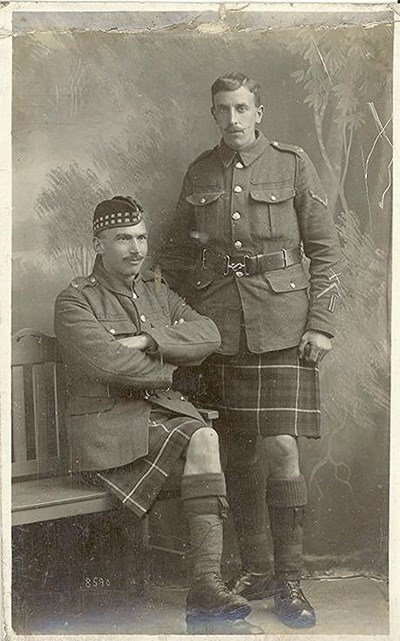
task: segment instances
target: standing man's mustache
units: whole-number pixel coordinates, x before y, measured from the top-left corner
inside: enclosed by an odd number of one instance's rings
[[[226,130],[227,133],[237,133],[245,131],[248,127],[241,128],[235,127],[228,127]]]

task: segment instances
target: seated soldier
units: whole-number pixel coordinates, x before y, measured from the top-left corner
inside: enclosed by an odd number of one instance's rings
[[[228,591],[221,578],[220,570],[222,551],[222,521],[227,509],[225,482],[221,469],[217,434],[205,422],[194,406],[178,392],[171,389],[173,372],[180,365],[198,365],[220,345],[219,333],[213,321],[195,312],[154,273],[141,269],[147,253],[147,234],[142,207],[132,198],[119,196],[102,202],[95,208],[93,224],[93,244],[97,254],[92,275],[77,278],[58,296],[55,307],[55,330],[66,363],[69,401],[68,412],[72,471],[86,473],[102,485],[140,518],[147,512],[181,456],[185,461],[181,484],[183,509],[188,521],[193,568],[191,585],[188,593],[186,619],[188,631],[231,634],[256,634],[264,632],[244,620],[252,608],[245,599]]]

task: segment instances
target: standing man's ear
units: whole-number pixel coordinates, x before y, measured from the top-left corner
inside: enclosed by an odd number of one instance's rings
[[[93,239],[93,247],[96,253],[101,255],[102,254],[104,253],[104,246],[101,240],[96,236],[94,236]]]

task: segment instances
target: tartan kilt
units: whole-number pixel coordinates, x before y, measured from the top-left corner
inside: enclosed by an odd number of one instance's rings
[[[259,354],[244,352],[231,356],[215,354],[210,357],[203,368],[203,374],[207,391],[207,403],[218,410],[229,431],[239,431],[246,434],[266,436],[285,434],[315,438],[319,438],[321,434],[319,380],[318,365],[301,360],[298,356],[298,346],[287,349]]]
[[[173,414],[163,410],[152,409],[150,414],[149,433],[149,451],[147,455],[123,466],[84,475],[87,481],[93,484],[100,485],[106,489],[139,517],[144,516],[158,496],[167,478],[175,471],[182,473],[183,469],[183,456],[186,451],[192,435],[199,429],[205,427],[204,423],[190,417]]]

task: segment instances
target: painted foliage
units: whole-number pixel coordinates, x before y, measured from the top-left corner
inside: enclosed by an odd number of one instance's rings
[[[31,325],[51,334],[54,297],[74,276],[89,273],[92,260],[90,225],[93,208],[102,198],[120,193],[136,196],[148,210],[153,256],[161,249],[171,225],[179,224],[174,213],[184,172],[191,159],[219,141],[210,113],[209,86],[223,71],[236,68],[261,82],[266,113],[261,127],[268,138],[303,146],[316,164],[335,214],[343,246],[342,301],[335,347],[322,366],[324,436],[320,442],[302,443],[311,501],[308,544],[309,556],[327,557],[327,566],[350,563],[375,572],[385,568],[386,558],[388,474],[389,404],[388,278],[389,274],[391,197],[391,67],[392,31],[390,25],[251,30],[237,24],[216,35],[207,34],[194,19],[188,26],[134,31],[53,29],[18,34],[14,40],[13,141],[14,153],[14,280],[13,325],[15,330]]]

